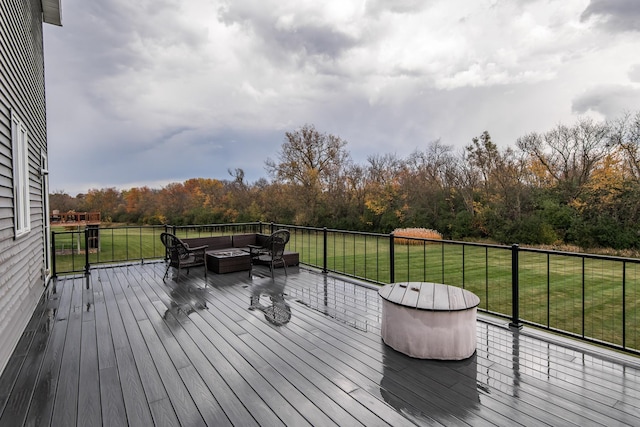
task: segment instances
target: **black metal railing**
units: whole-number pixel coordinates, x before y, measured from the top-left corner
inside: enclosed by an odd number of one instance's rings
[[[89,271],[92,265],[117,264],[127,262],[144,262],[150,260],[162,260],[165,256],[165,249],[159,238],[161,232],[165,231],[165,226],[143,226],[138,227],[87,227],[82,229],[67,231],[51,231],[52,273],[54,277],[61,274],[84,273]]]
[[[95,230],[52,232],[53,274],[88,272],[93,264],[117,263],[165,258],[165,252],[159,238],[161,232],[167,230],[183,238],[249,233],[270,233],[282,227],[291,231],[291,238],[287,249],[299,253],[301,263],[321,270],[380,284],[409,281],[437,282],[462,287],[475,293],[481,300],[479,310],[506,318],[513,327],[528,324],[640,355],[640,259],[636,259],[524,248],[517,245],[509,246],[394,236],[394,235],[257,222],[232,224],[215,224],[192,226],[128,227],[102,228]]]
[[[198,225],[176,226],[169,225],[165,228],[179,238],[190,238],[207,237],[249,233],[259,233],[268,232],[268,223],[253,222],[251,223],[237,223],[215,224]]]

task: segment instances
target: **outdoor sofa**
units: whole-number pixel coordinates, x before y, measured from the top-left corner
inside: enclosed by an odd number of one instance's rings
[[[195,247],[207,245],[207,252],[237,249],[245,250],[249,254],[249,245],[260,246],[265,246],[267,240],[269,235],[257,233],[250,233],[246,234],[240,234],[220,236],[189,238],[180,239],[191,247]],[[287,266],[294,266],[299,264],[299,252],[287,251],[286,248],[283,257]]]

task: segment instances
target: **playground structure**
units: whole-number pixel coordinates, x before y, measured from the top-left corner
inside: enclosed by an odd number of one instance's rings
[[[63,226],[66,232],[71,232],[71,238],[66,242],[67,246],[63,243],[58,247],[56,247],[56,254],[60,255],[71,254],[80,254],[87,250],[94,253],[100,250],[100,246],[99,229],[101,221],[100,212],[81,212],[69,211],[65,213],[60,213],[59,210],[53,210],[50,215],[50,224],[53,226]],[[87,247],[83,248],[81,236],[85,234],[80,230],[84,227],[87,232]]]
[[[50,221],[51,225],[61,225],[67,227],[72,227],[76,228],[80,226],[85,226],[89,224],[100,224],[101,220],[101,216],[100,212],[81,212],[69,211],[61,214],[59,210],[53,210],[50,215]]]

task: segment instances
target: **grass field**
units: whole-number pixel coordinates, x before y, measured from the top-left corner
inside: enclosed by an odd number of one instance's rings
[[[518,274],[519,284],[519,314],[524,321],[633,349],[640,350],[639,314],[640,282],[640,260],[626,260],[603,257],[586,257],[579,254],[543,252],[520,249]],[[396,282],[409,281],[430,281],[463,287],[477,294],[481,300],[480,309],[510,317],[512,312],[512,251],[510,247],[472,245],[455,242],[420,242],[420,244],[394,244],[394,278]],[[389,283],[391,275],[390,260],[390,244],[388,236],[341,232],[328,232],[326,269],[380,283]],[[159,237],[165,227],[100,228],[98,250],[90,249],[88,261],[92,264],[157,259],[164,258],[164,250]],[[86,263],[84,232],[55,229],[56,269],[58,274],[82,271]],[[324,240],[322,230],[312,229],[293,229],[288,249],[299,252],[301,262],[320,268],[324,267]],[[222,232],[211,230],[205,235],[216,235]],[[187,230],[178,232],[184,238]]]

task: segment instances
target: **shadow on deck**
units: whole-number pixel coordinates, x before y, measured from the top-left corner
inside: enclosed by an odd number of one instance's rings
[[[386,347],[380,337],[380,302],[376,288],[303,269],[290,268],[288,278],[279,270],[273,283],[267,270],[255,270],[252,280],[244,272],[204,277],[198,269],[176,281],[162,282],[164,263],[94,269],[88,277],[62,277],[53,282],[40,304],[0,379],[0,425],[88,426],[93,425],[318,425],[591,425],[640,425],[640,359],[526,328],[518,332],[482,315],[477,324],[477,353],[466,361],[448,362],[412,359]]]

